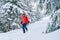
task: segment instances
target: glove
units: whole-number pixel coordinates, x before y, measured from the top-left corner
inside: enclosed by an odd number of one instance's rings
[[[28,22],[29,24],[29,21]]]
[[[21,23],[22,25],[22,22]]]

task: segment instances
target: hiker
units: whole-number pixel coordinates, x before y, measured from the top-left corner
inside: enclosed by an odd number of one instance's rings
[[[23,31],[24,34],[26,30],[27,31],[28,31],[27,27],[26,27],[29,22],[28,18],[25,12],[23,10],[21,22]]]

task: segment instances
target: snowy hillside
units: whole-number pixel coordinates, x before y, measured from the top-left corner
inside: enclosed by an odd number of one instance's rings
[[[50,16],[51,14],[50,21],[47,25],[49,26],[46,27],[46,31],[45,32],[47,33],[55,31],[59,29],[60,29],[60,0],[0,0],[0,33],[3,32],[7,32],[11,30],[20,29],[21,27],[21,16],[23,11],[25,11],[27,16],[28,16],[30,22],[31,23],[29,24],[34,23],[38,21],[39,21],[47,16]]]
[[[28,25],[27,27],[29,28],[28,32],[27,32],[24,34],[23,35],[22,29],[18,29],[5,33],[0,33],[0,40],[60,40],[60,35],[59,37],[60,33],[60,30],[54,31],[56,32],[49,33],[47,34],[43,33],[46,29],[48,22],[49,24],[50,18],[51,17],[46,17],[44,18],[40,21],[37,22],[33,24]]]

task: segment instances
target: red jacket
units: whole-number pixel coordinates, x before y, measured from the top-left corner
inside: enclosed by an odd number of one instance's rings
[[[26,24],[30,21],[28,21],[28,17],[26,15],[22,15],[22,21],[21,19],[22,24]]]

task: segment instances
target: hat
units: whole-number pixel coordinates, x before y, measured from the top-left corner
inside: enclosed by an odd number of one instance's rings
[[[23,15],[25,15],[25,12],[23,10]]]

